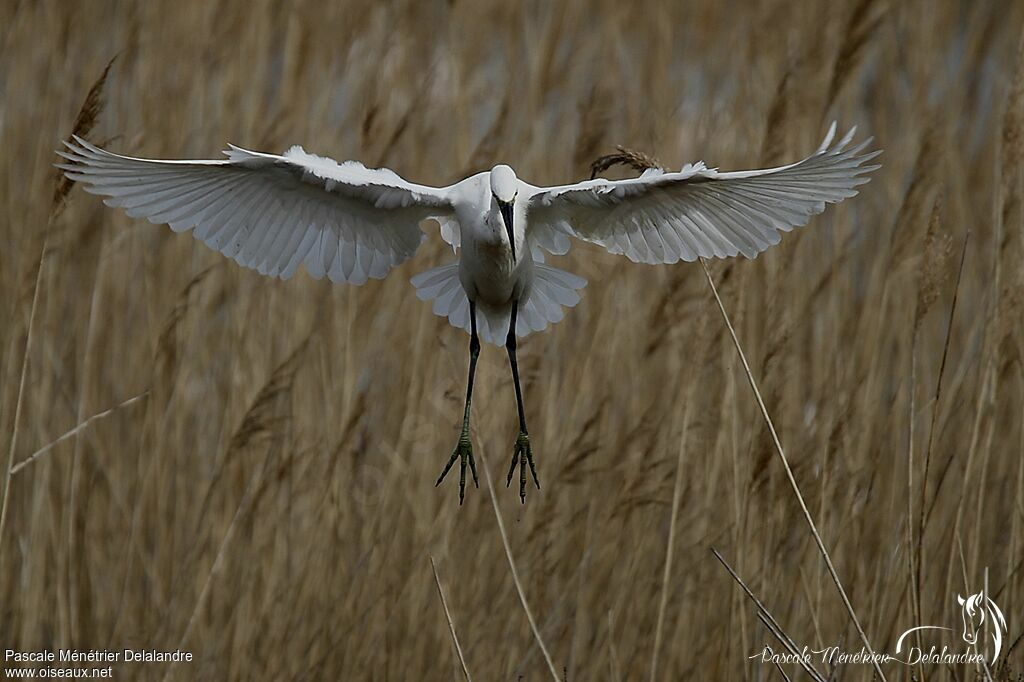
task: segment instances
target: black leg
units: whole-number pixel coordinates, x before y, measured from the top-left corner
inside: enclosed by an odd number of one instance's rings
[[[509,331],[506,340],[506,347],[513,376],[516,396],[519,421],[519,431],[507,479],[507,486],[510,485],[516,466],[520,468],[520,493],[521,501],[525,504],[526,490],[526,467],[528,463],[536,487],[540,489],[527,428],[516,354],[516,327],[518,308],[518,301],[514,301],[511,310]]]
[[[434,486],[439,486],[456,460],[460,459],[460,477],[459,500],[461,505],[464,499],[467,462],[471,470],[475,487],[479,487],[477,471],[473,455],[470,437],[470,419],[472,396],[477,360],[480,353],[480,344],[477,332],[475,304],[471,300],[470,304],[471,331],[469,373],[462,430],[457,444],[450,458]]]

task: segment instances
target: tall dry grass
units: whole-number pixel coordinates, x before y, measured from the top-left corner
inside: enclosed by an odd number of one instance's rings
[[[116,53],[90,137],[133,155],[212,157],[228,142],[275,152],[297,142],[318,153],[387,165],[418,181],[441,184],[504,160],[537,184],[586,177],[594,160],[622,145],[674,166],[700,157],[727,170],[794,159],[814,148],[832,117],[876,136],[885,164],[857,198],[829,211],[758,259],[709,264],[813,519],[873,648],[890,652],[899,633],[917,624],[957,625],[956,595],[988,585],[1010,624],[1007,678],[1024,667],[1024,364],[1024,213],[1024,6],[994,2],[712,2],[432,3],[141,3],[92,1],[0,3],[0,426],[3,472],[11,468],[0,542],[0,648],[187,648],[193,664],[115,666],[116,679],[462,679],[616,679],[782,679],[778,669],[747,658],[774,641],[772,621],[798,645],[860,647],[858,636],[811,536],[700,266],[640,267],[581,243],[557,262],[591,280],[581,304],[553,330],[520,343],[520,363],[542,488],[523,505],[506,489],[472,489],[460,510],[454,486],[432,486],[458,435],[467,340],[412,296],[408,276],[453,257],[437,238],[385,281],[345,289],[300,276],[281,284],[223,261],[194,241],[113,211],[75,188],[62,199],[51,164],[92,86]],[[485,347],[478,377],[473,438],[493,472],[507,467],[516,429],[513,391],[503,351]],[[965,667],[886,668],[887,679],[967,680],[985,674]],[[760,612],[709,550],[713,545],[770,614]],[[871,679],[868,666],[845,666],[840,679]]]

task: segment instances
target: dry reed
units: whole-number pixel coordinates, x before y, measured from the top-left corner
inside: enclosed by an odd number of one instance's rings
[[[891,652],[895,637],[915,624],[957,625],[956,593],[981,590],[986,565],[992,595],[1010,618],[1005,665],[989,670],[995,680],[1013,680],[1024,668],[1018,614],[1024,593],[1023,369],[1024,210],[1024,4],[853,1],[651,2],[642,13],[614,0],[560,3],[378,3],[94,2],[0,4],[0,244],[0,430],[6,450],[0,520],[0,648],[188,648],[193,663],[115,667],[117,679],[450,679],[461,676],[426,555],[436,558],[464,657],[476,679],[801,679],[807,671],[748,659],[780,637],[796,646],[860,648],[861,640],[802,513],[699,265],[640,267],[582,242],[551,262],[589,278],[582,302],[560,323],[519,345],[527,408],[543,489],[522,505],[503,489],[471,491],[460,510],[453,490],[431,487],[458,434],[467,339],[413,297],[407,278],[453,257],[432,226],[422,252],[385,280],[346,290],[299,275],[284,284],[242,270],[189,238],[120,214],[78,189],[55,184],[53,153],[94,90],[89,136],[129,155],[215,158],[227,142],[276,152],[297,143],[316,153],[387,165],[411,180],[440,185],[504,161],[537,185],[584,178],[600,153],[645,149],[673,169],[700,158],[724,171],[793,160],[819,142],[827,120],[856,125],[885,149],[884,166],[855,197],[789,234],[757,260],[714,263],[715,281],[823,544],[873,648]],[[485,347],[474,399],[475,445],[495,463],[508,463],[517,423],[505,353]],[[717,547],[775,619],[762,616],[709,552]],[[981,679],[986,673],[966,666],[924,666],[929,681]],[[873,679],[870,665],[818,666],[825,679]],[[882,666],[890,681],[921,670]],[[922,644],[958,644],[940,634]]]

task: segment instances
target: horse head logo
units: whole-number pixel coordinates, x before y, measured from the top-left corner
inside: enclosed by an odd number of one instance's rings
[[[995,661],[1001,652],[1002,640],[1007,628],[1005,619],[1001,611],[995,603],[982,591],[964,598],[958,594],[957,600],[962,609],[963,630],[962,635],[964,641],[972,646],[976,646],[981,632],[987,627],[992,636],[994,651],[991,661]]]

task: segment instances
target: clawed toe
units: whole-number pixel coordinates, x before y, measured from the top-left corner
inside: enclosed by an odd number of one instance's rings
[[[510,486],[516,467],[519,466],[520,476],[520,499],[525,505],[526,491],[526,468],[528,464],[534,483],[539,491],[540,487],[529,437],[525,431],[521,431],[516,440],[506,485]]]
[[[461,506],[464,500],[466,480],[466,473],[467,463],[471,471],[475,487],[479,488],[477,469],[474,461],[472,446],[468,436],[464,434],[459,440],[449,460],[435,483],[435,487],[440,485],[457,459],[460,460],[459,505]]]
[[[507,478],[506,485],[510,486],[517,466],[519,470],[520,498],[525,505],[527,480],[527,466],[538,491],[540,486],[529,436],[525,431],[521,431],[517,437]],[[458,460],[460,465],[459,498],[459,505],[463,505],[465,496],[467,466],[472,474],[474,486],[479,488],[478,474],[471,443],[468,433],[464,433],[460,438],[450,457],[436,481],[435,487],[439,486]]]

